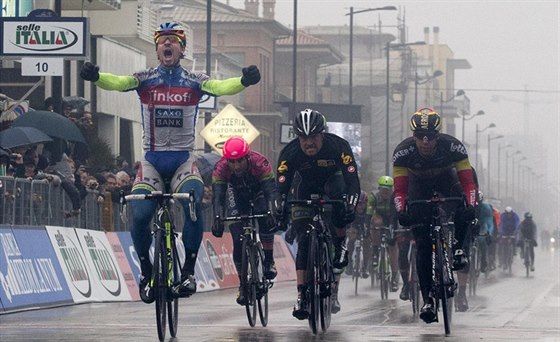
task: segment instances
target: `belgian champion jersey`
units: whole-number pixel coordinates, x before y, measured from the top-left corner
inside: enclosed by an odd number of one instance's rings
[[[393,170],[395,185],[395,203],[397,206],[397,211],[401,211],[404,199],[408,190],[408,178],[410,174],[420,179],[424,179],[435,178],[448,172],[450,168],[455,168],[456,170],[468,203],[474,206],[476,199],[476,195],[477,189],[474,181],[472,168],[468,159],[467,151],[463,143],[454,137],[447,134],[439,133],[437,142],[434,153],[429,156],[424,156],[420,155],[413,137],[410,137],[404,140],[398,145],[393,154]]]

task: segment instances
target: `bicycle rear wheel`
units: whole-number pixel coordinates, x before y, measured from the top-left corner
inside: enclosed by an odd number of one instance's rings
[[[259,242],[258,249],[257,257],[258,266],[257,264],[258,271],[256,279],[260,279],[257,285],[257,299],[259,316],[262,327],[266,327],[268,322],[268,298],[269,280],[265,279],[263,266],[264,260],[264,252]]]
[[[318,250],[318,244],[316,232],[313,228],[309,235],[309,239],[308,258],[306,274],[306,281],[308,289],[308,293],[309,313],[308,322],[313,334],[317,334],[319,315],[319,308],[320,304],[319,295],[319,291]]]
[[[330,256],[330,250],[329,245],[326,241],[321,244],[320,259],[319,257],[320,265],[319,273],[320,277],[320,318],[321,328],[323,332],[326,332],[330,325],[331,321],[331,317],[332,303],[331,298],[334,282],[334,274],[332,270],[332,266]]]
[[[179,302],[179,298],[175,298],[170,295],[167,305],[168,313],[169,330],[172,337],[176,337],[178,328]],[[176,245],[175,237],[173,234],[171,237],[172,259],[172,278],[171,285],[173,286],[181,281],[181,267]]]
[[[242,246],[242,260],[241,283],[242,289],[245,299],[245,303],[246,313],[250,326],[254,328],[256,321],[257,308],[256,303],[256,286],[254,276],[256,276],[256,268],[255,257],[252,248],[249,243],[248,239],[244,239]]]
[[[528,278],[530,274],[530,249],[527,242],[524,242],[524,263],[526,270],[526,277]]]
[[[166,317],[167,295],[167,275],[166,270],[167,260],[167,256],[165,252],[165,244],[164,233],[162,229],[157,229],[155,233],[156,238],[155,243],[154,255],[153,274],[154,280],[153,289],[155,297],[156,319],[157,328],[159,340],[162,341],[165,339],[166,331]]]
[[[385,247],[381,247],[380,252],[379,263],[380,287],[381,295],[381,299],[384,300],[388,298],[389,279],[388,268],[387,252]]]

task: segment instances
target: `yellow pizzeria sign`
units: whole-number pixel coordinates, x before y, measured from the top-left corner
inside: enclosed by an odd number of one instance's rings
[[[229,104],[213,119],[209,123],[200,133],[200,134],[211,147],[220,154],[222,153],[222,147],[226,140],[233,136],[242,136],[249,144],[259,136],[259,132],[233,105]]]

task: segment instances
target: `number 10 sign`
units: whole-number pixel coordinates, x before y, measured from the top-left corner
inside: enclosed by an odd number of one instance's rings
[[[35,58],[29,58],[25,57],[21,58],[22,66],[22,76],[63,76],[63,58],[47,58],[43,57]]]

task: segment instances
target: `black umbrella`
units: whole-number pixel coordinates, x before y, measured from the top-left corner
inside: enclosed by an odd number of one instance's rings
[[[12,127],[7,129],[0,132],[0,147],[5,149],[9,149],[22,146],[37,144],[52,141],[50,137],[41,131],[35,128],[31,127]]]
[[[197,156],[197,163],[200,173],[205,185],[211,185],[211,178],[213,170],[215,165],[221,157],[221,156],[214,152],[205,153]]]
[[[69,119],[62,115],[48,111],[31,111],[20,116],[13,122],[12,127],[33,127],[52,137],[60,138],[66,140],[77,142],[86,143],[83,135],[78,127]]]
[[[82,97],[76,96],[70,96],[66,97],[63,97],[62,99],[64,104],[70,105],[75,108],[83,107],[89,103],[91,103],[89,101]]]

